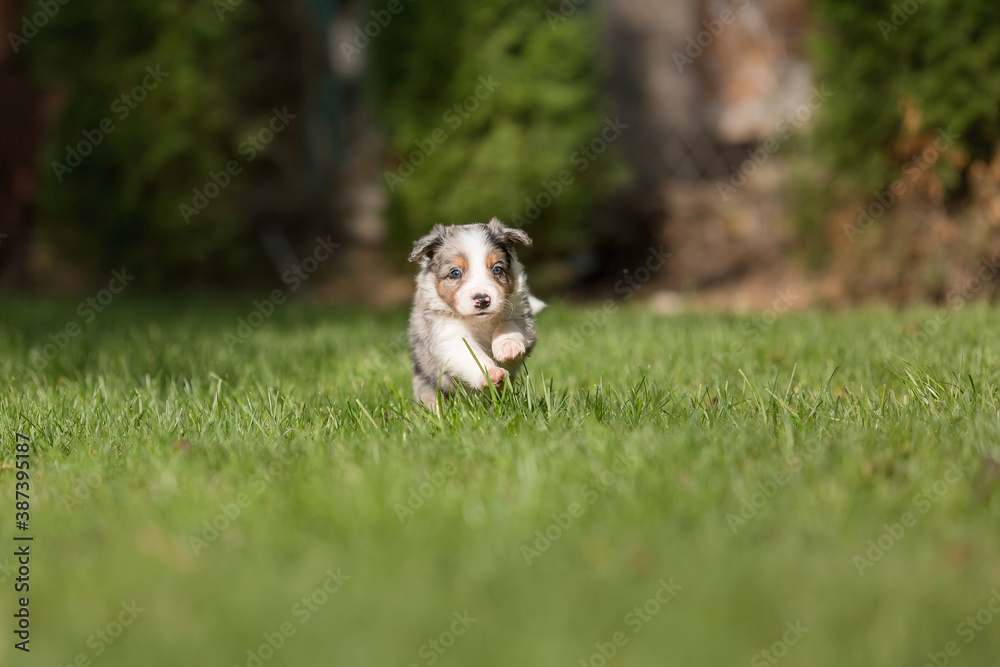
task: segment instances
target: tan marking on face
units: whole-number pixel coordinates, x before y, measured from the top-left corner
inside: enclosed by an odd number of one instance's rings
[[[492,278],[501,288],[508,298],[514,291],[514,282],[510,275],[511,268],[508,263],[506,254],[501,247],[492,247],[486,256],[486,268]],[[493,275],[493,269],[498,263],[502,266],[503,272],[499,275]]]
[[[456,306],[456,297],[465,280],[468,273],[468,261],[464,254],[457,253],[445,256],[441,256],[437,262],[436,283],[436,290],[440,298],[454,310]],[[455,279],[449,278],[450,273],[455,269],[462,271],[462,277]]]

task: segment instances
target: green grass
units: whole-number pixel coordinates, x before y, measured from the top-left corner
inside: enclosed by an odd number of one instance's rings
[[[788,622],[809,628],[794,645],[776,647],[783,665],[922,665],[955,641],[949,665],[993,665],[1000,652],[1000,617],[976,632],[959,624],[985,607],[1000,584],[1000,497],[996,461],[1000,456],[1000,332],[995,309],[789,313],[774,321],[697,313],[664,318],[635,305],[614,310],[553,308],[539,316],[540,339],[526,379],[495,401],[481,397],[452,401],[438,418],[411,400],[404,313],[386,316],[285,305],[243,344],[229,349],[223,340],[249,308],[113,302],[40,371],[32,368],[32,353],[79,315],[68,305],[5,303],[0,332],[0,371],[8,386],[0,396],[1,567],[12,565],[15,431],[31,438],[31,656],[12,650],[13,579],[1,570],[2,664],[70,665],[81,653],[94,665],[239,665],[284,623],[295,631],[263,665],[557,665],[604,664],[597,645],[620,640],[608,665],[772,665],[759,652],[782,640]],[[108,648],[96,637],[133,600],[146,610]],[[338,569],[350,578],[311,611],[298,605]],[[465,612],[477,620],[439,656],[430,645]],[[860,574],[858,561],[880,537],[888,550]],[[635,614],[661,587],[661,580],[676,587],[642,613]],[[204,525],[214,519],[226,527],[215,536]]]

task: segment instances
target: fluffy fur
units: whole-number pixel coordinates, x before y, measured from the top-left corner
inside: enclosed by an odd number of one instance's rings
[[[431,409],[436,408],[437,390],[447,396],[460,383],[471,389],[481,390],[488,386],[486,376],[499,387],[519,371],[536,342],[535,315],[545,305],[529,294],[525,272],[514,251],[514,244],[531,245],[531,238],[522,230],[509,228],[494,217],[489,224],[436,225],[429,234],[415,242],[409,261],[421,261],[409,327],[410,348],[413,361],[413,386],[416,397]]]

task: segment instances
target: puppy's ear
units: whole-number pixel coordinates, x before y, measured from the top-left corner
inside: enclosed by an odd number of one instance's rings
[[[435,250],[442,244],[445,231],[444,225],[437,224],[432,228],[431,232],[414,243],[414,247],[408,258],[411,263],[426,255],[432,255]]]
[[[488,233],[496,238],[505,245],[510,245],[514,242],[518,242],[526,246],[532,246],[532,241],[528,234],[521,229],[508,227],[501,222],[497,217],[493,217],[490,221],[487,226]]]

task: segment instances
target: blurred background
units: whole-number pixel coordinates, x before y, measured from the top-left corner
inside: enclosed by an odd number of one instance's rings
[[[484,221],[495,215],[530,232],[537,242],[526,254],[535,291],[546,297],[611,295],[624,272],[636,271],[661,244],[672,258],[650,277],[642,295],[664,310],[688,302],[739,308],[771,305],[777,286],[788,286],[797,305],[992,299],[1000,239],[1000,5],[991,0],[502,0],[418,2],[411,0],[87,0],[0,1],[0,293],[59,295],[88,293],[122,268],[135,276],[129,293],[235,295],[269,289],[323,244],[338,244],[330,260],[317,259],[301,294],[325,302],[391,308],[409,299],[412,271],[405,259],[410,243],[433,224]]]

